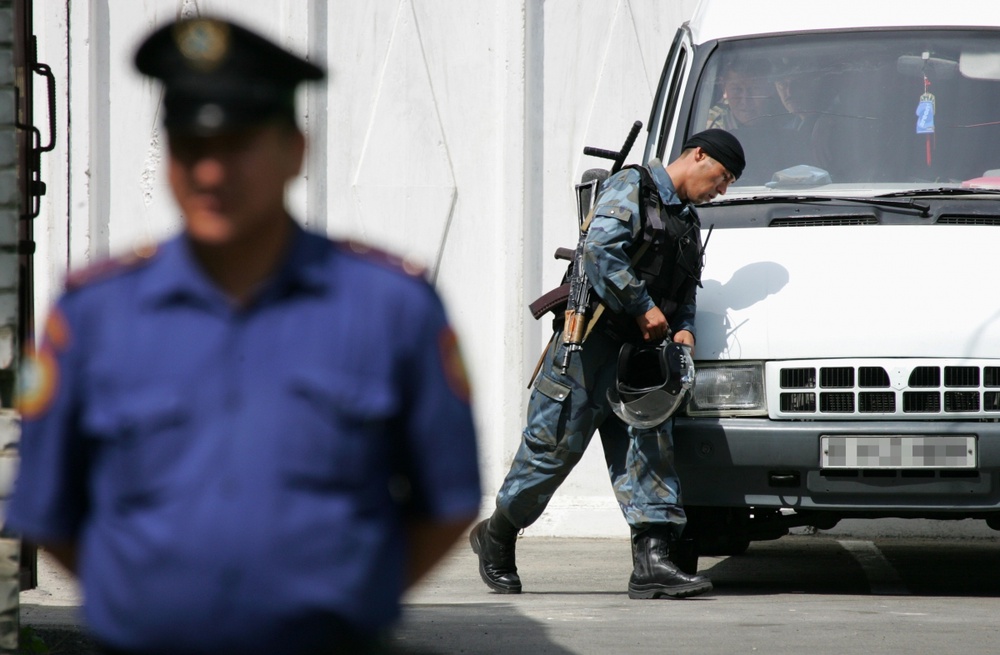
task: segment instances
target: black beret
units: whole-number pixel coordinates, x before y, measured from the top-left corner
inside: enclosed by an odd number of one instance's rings
[[[164,82],[164,125],[170,130],[187,130],[206,134],[258,123],[278,117],[294,120],[295,113],[294,100],[296,87],[303,81],[322,79],[325,75],[323,69],[289,52],[253,31],[226,20],[208,17],[201,17],[172,22],[157,29],[143,41],[135,55],[135,65],[140,72]]]
[[[696,147],[700,147],[711,157],[720,163],[737,179],[741,176],[746,164],[744,152],[739,140],[731,133],[721,129],[712,128],[702,131],[690,137],[683,145],[682,150]]]

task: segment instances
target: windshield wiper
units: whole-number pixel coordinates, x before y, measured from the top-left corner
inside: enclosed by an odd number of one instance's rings
[[[913,211],[924,217],[929,217],[930,205],[912,199],[904,201],[890,199],[894,194],[888,194],[883,196],[865,197],[841,196],[785,195],[751,196],[733,198],[712,202],[711,206],[739,205],[755,203],[789,203],[793,204],[823,202],[850,202],[877,206],[900,211]]]
[[[927,188],[904,191],[900,191],[874,196],[877,198],[886,198],[916,196],[955,195],[1000,195],[1000,189],[990,188],[941,187],[934,187],[932,188]]]

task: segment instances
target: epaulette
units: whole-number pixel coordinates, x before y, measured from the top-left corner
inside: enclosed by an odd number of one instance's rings
[[[105,280],[146,265],[154,256],[158,249],[154,243],[137,247],[131,252],[99,261],[91,265],[70,273],[66,278],[65,287],[67,291],[73,291],[100,281]]]
[[[359,241],[351,240],[334,241],[340,249],[354,254],[366,260],[398,271],[412,277],[426,278],[427,268],[421,263],[413,258],[403,257]]]

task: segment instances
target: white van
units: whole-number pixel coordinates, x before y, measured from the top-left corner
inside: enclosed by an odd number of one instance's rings
[[[792,526],[830,527],[844,517],[980,518],[1000,530],[1000,175],[1000,3],[954,0],[946,3],[843,0],[834,2],[707,0],[678,31],[666,63],[651,114],[644,160],[676,158],[686,137],[711,125],[731,129],[744,145],[748,162],[744,176],[723,196],[699,209],[707,249],[697,315],[696,384],[685,415],[676,417],[675,451],[696,554],[740,554],[752,540],[778,538]]]

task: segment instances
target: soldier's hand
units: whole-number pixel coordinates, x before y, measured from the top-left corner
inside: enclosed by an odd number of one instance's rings
[[[694,355],[694,349],[695,341],[694,336],[689,330],[679,330],[673,337],[673,341],[679,343],[686,345],[690,347],[692,358]]]
[[[659,308],[655,306],[644,314],[636,317],[636,320],[645,341],[657,342],[666,337],[669,325],[665,316]]]

